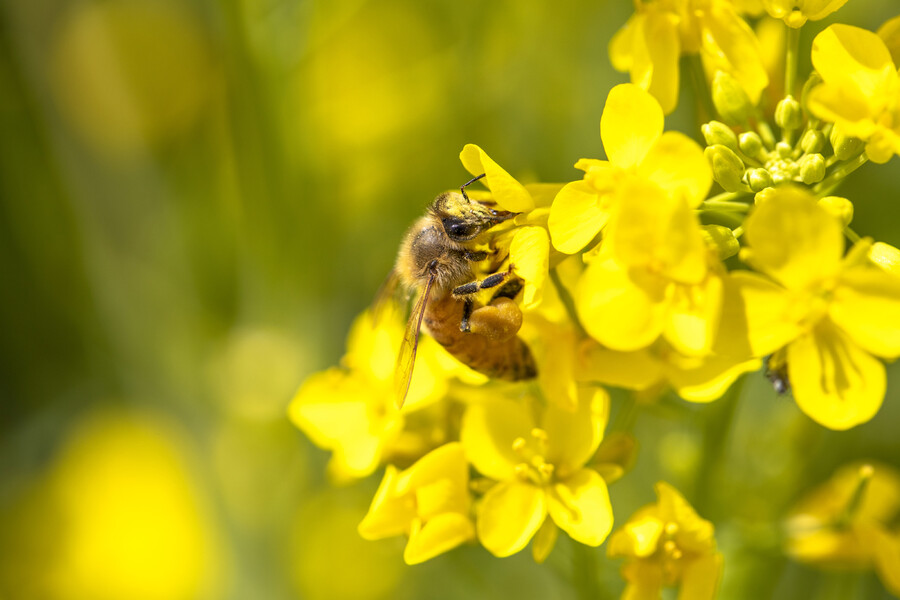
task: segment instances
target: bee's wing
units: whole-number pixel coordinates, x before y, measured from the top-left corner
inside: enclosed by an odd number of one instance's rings
[[[398,357],[394,383],[395,387],[395,397],[397,409],[402,408],[411,382],[421,327],[425,311],[429,298],[431,289],[436,276],[432,274],[418,300],[409,319]]]
[[[395,270],[391,270],[381,285],[372,303],[370,310],[373,318],[373,322],[376,326],[381,322],[386,314],[390,314],[390,309],[403,304],[403,309],[405,312],[406,304],[400,300],[401,293],[400,278]]]

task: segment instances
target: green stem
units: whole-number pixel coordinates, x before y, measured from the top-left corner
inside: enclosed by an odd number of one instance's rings
[[[701,203],[700,210],[730,211],[739,212],[748,212],[750,208],[749,203],[740,202],[726,201],[706,200]]]
[[[749,195],[745,192],[724,192],[705,200],[709,202],[732,201],[747,197]]]
[[[697,98],[697,111],[698,123],[706,123],[717,114],[712,99],[711,91],[702,64],[698,55],[688,57],[689,70],[690,76]]]
[[[550,278],[558,294],[560,299],[577,331],[581,337],[588,337],[588,334],[580,322],[574,301],[569,291],[562,282],[557,269],[554,268],[549,270]]]
[[[573,556],[573,581],[579,600],[605,600],[609,597],[600,587],[597,575],[598,571],[597,558],[597,549],[574,541]]]
[[[821,197],[827,195],[837,187],[843,179],[865,164],[868,160],[867,155],[863,152],[853,158],[841,163],[823,180],[813,187],[813,191],[816,195]]]
[[[853,243],[856,244],[861,240],[861,236],[849,227],[845,227],[844,232],[845,236]]]
[[[796,80],[798,57],[799,40],[800,28],[792,28],[785,25],[787,29],[785,67],[785,87],[784,92],[785,96],[793,95],[793,91],[796,84]]]
[[[733,230],[733,234],[736,239],[740,238],[744,232],[744,228],[743,226],[739,226],[734,229]]]

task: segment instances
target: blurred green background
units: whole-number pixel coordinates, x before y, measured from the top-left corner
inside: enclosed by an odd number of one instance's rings
[[[521,181],[566,181],[580,177],[571,165],[580,157],[602,157],[598,125],[607,90],[626,78],[610,68],[605,45],[633,8],[626,0],[539,3],[388,0],[0,0],[0,599],[95,600],[437,598],[489,597],[574,598],[573,573],[597,568],[600,597],[615,597],[621,588],[617,564],[561,540],[546,566],[534,565],[528,553],[501,561],[472,546],[413,569],[402,564],[403,539],[364,543],[355,533],[378,481],[333,489],[324,479],[325,456],[285,420],[286,405],[305,375],[338,362],[352,317],[367,306],[390,267],[404,229],[438,193],[468,179],[456,156],[466,142],[478,143]],[[653,496],[652,482],[669,479],[715,523],[727,563],[723,598],[795,598],[800,591],[824,598],[836,588],[866,599],[884,594],[874,576],[823,575],[785,560],[771,546],[771,523],[805,490],[851,458],[874,457],[900,467],[900,370],[894,365],[884,408],[873,422],[845,433],[826,432],[801,415],[789,399],[775,397],[761,376],[750,377],[739,402],[694,407],[671,397],[642,411],[635,430],[642,448],[634,473],[611,489],[618,524]],[[865,166],[842,191],[857,205],[856,231],[900,247],[897,158],[885,167]],[[836,17],[873,30],[898,8],[894,0],[853,0]],[[687,95],[666,125],[698,136],[693,104]]]

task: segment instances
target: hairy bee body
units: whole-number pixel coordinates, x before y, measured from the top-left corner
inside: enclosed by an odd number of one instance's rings
[[[513,331],[500,336],[490,335],[491,328],[487,333],[476,332],[462,332],[459,327],[463,314],[465,302],[449,294],[443,297],[431,300],[425,310],[424,323],[432,337],[457,359],[471,368],[492,378],[509,381],[518,381],[535,377],[537,372],[533,357],[526,343]],[[493,330],[501,329],[506,333],[510,328],[498,324]]]
[[[398,361],[397,387],[398,405],[402,405],[411,379],[420,329],[424,323],[433,338],[464,364],[493,378],[514,381],[536,376],[536,367],[529,348],[517,335],[522,323],[521,311],[512,299],[521,288],[521,282],[513,277],[512,268],[498,273],[497,252],[483,250],[488,230],[516,215],[493,209],[490,203],[472,201],[463,193],[447,192],[437,197],[425,216],[416,221],[407,233],[398,253],[394,274],[405,289],[418,293],[418,300],[409,321]],[[476,292],[496,287],[498,291],[487,306],[480,305],[475,301]],[[483,264],[482,273],[488,273],[484,280],[477,280],[471,267],[475,264]]]

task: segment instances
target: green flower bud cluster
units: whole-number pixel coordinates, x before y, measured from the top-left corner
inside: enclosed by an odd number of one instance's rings
[[[843,175],[839,163],[857,158],[864,150],[864,142],[846,136],[830,125],[824,125],[806,111],[804,103],[789,95],[777,103],[774,113],[774,125],[781,131],[781,140],[776,140],[769,123],[762,119],[743,91],[729,75],[719,72],[714,78],[712,86],[713,101],[721,119],[708,122],[701,127],[706,143],[705,155],[713,170],[715,180],[729,193],[758,193],[768,188],[790,182],[816,187],[816,191],[827,192]],[[832,152],[826,157],[829,144]],[[829,168],[839,164],[829,174]]]

